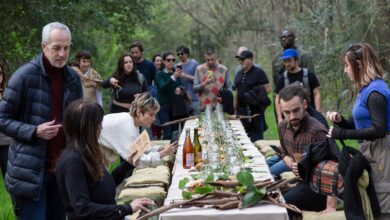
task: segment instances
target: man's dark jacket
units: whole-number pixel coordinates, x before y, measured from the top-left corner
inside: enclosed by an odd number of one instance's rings
[[[38,125],[52,120],[51,116],[52,110],[51,84],[49,76],[46,73],[43,65],[42,54],[40,54],[31,61],[19,68],[11,77],[0,105],[0,131],[13,138],[10,145],[5,183],[8,191],[13,195],[26,197],[31,199],[38,200],[43,184],[43,178],[45,170],[45,161],[47,141],[34,136]],[[63,110],[73,101],[82,98],[82,89],[80,79],[76,72],[66,66],[64,67],[63,88]]]

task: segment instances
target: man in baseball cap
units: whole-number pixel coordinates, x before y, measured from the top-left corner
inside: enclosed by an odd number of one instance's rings
[[[263,92],[262,96],[266,96],[271,90],[271,86],[269,85],[269,81],[264,71],[260,68],[255,66],[253,60],[253,53],[249,50],[243,50],[239,55],[235,56],[239,61],[242,68],[237,74],[234,84],[237,90],[237,94],[234,101],[235,111],[236,114],[250,116],[256,114],[262,115],[251,119],[243,119],[241,120],[247,133],[248,133],[250,137],[252,142],[263,139],[263,133],[266,129],[266,125],[264,115],[264,111],[267,106],[262,105],[262,103],[257,103],[261,106],[254,105],[248,101],[246,94],[253,92],[259,88],[262,87]]]
[[[280,90],[286,87],[291,84],[299,84],[305,87],[309,91],[310,95],[309,105],[316,109],[319,113],[321,110],[321,103],[320,84],[315,74],[306,68],[301,68],[298,63],[299,54],[296,49],[291,48],[283,51],[279,59],[283,61],[285,71],[280,75],[279,75],[274,93],[276,94],[275,99],[275,109],[277,118],[277,122],[281,121],[283,117],[279,104],[279,98],[278,94]]]
[[[245,50],[243,51],[238,55],[234,57],[238,58],[237,59],[241,60],[250,59],[248,58],[253,58],[253,53],[249,50]]]
[[[284,50],[281,57],[280,56],[279,60],[283,60],[291,58],[295,58],[298,59],[298,53],[295,49],[289,48],[291,49]]]

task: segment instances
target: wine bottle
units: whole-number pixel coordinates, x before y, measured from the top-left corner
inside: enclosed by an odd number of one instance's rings
[[[183,148],[183,168],[188,169],[189,169],[194,166],[194,152],[191,141],[190,134],[190,130],[188,127],[186,130],[186,136]]]
[[[194,158],[195,164],[196,164],[202,161],[202,147],[199,141],[198,129],[196,127],[194,130],[194,138],[193,142],[194,154]]]

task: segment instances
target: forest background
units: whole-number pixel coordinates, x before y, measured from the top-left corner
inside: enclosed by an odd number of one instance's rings
[[[144,44],[144,57],[150,59],[154,54],[169,51],[175,52],[176,46],[187,45],[191,50],[191,57],[203,64],[205,47],[215,47],[223,64],[229,68],[231,76],[238,63],[234,57],[239,46],[246,46],[255,53],[255,61],[265,70],[271,82],[271,60],[281,48],[278,37],[281,31],[287,28],[295,32],[297,45],[312,54],[315,66],[315,72],[321,84],[322,112],[335,108],[338,96],[342,90],[352,87],[350,82],[343,72],[343,66],[340,60],[340,53],[354,42],[369,42],[378,53],[386,72],[390,72],[390,0],[373,0],[369,1],[349,0],[325,0],[321,1],[303,0],[106,0],[102,1],[62,0],[0,0],[0,27],[0,62],[5,64],[6,72],[10,75],[21,65],[40,53],[41,32],[44,25],[53,21],[59,21],[68,25],[72,33],[72,45],[69,60],[73,60],[74,54],[81,50],[89,50],[93,56],[92,66],[105,78],[109,77],[115,70],[119,56],[129,51],[130,44],[137,40]],[[0,219],[13,219],[10,203],[0,177]],[[109,104],[110,95],[109,90],[104,90],[104,99],[106,110]],[[275,126],[271,126],[270,133],[266,137],[275,138]],[[268,124],[274,124],[274,119],[267,120]],[[272,111],[269,107],[268,114],[272,117]],[[389,81],[386,73],[385,80]]]

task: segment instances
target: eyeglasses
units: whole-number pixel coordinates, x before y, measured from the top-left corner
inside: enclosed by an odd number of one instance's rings
[[[171,62],[175,62],[175,61],[174,57],[173,59],[167,59],[164,61]]]
[[[181,52],[176,54],[178,55],[176,56],[181,56],[185,54],[186,53]]]

